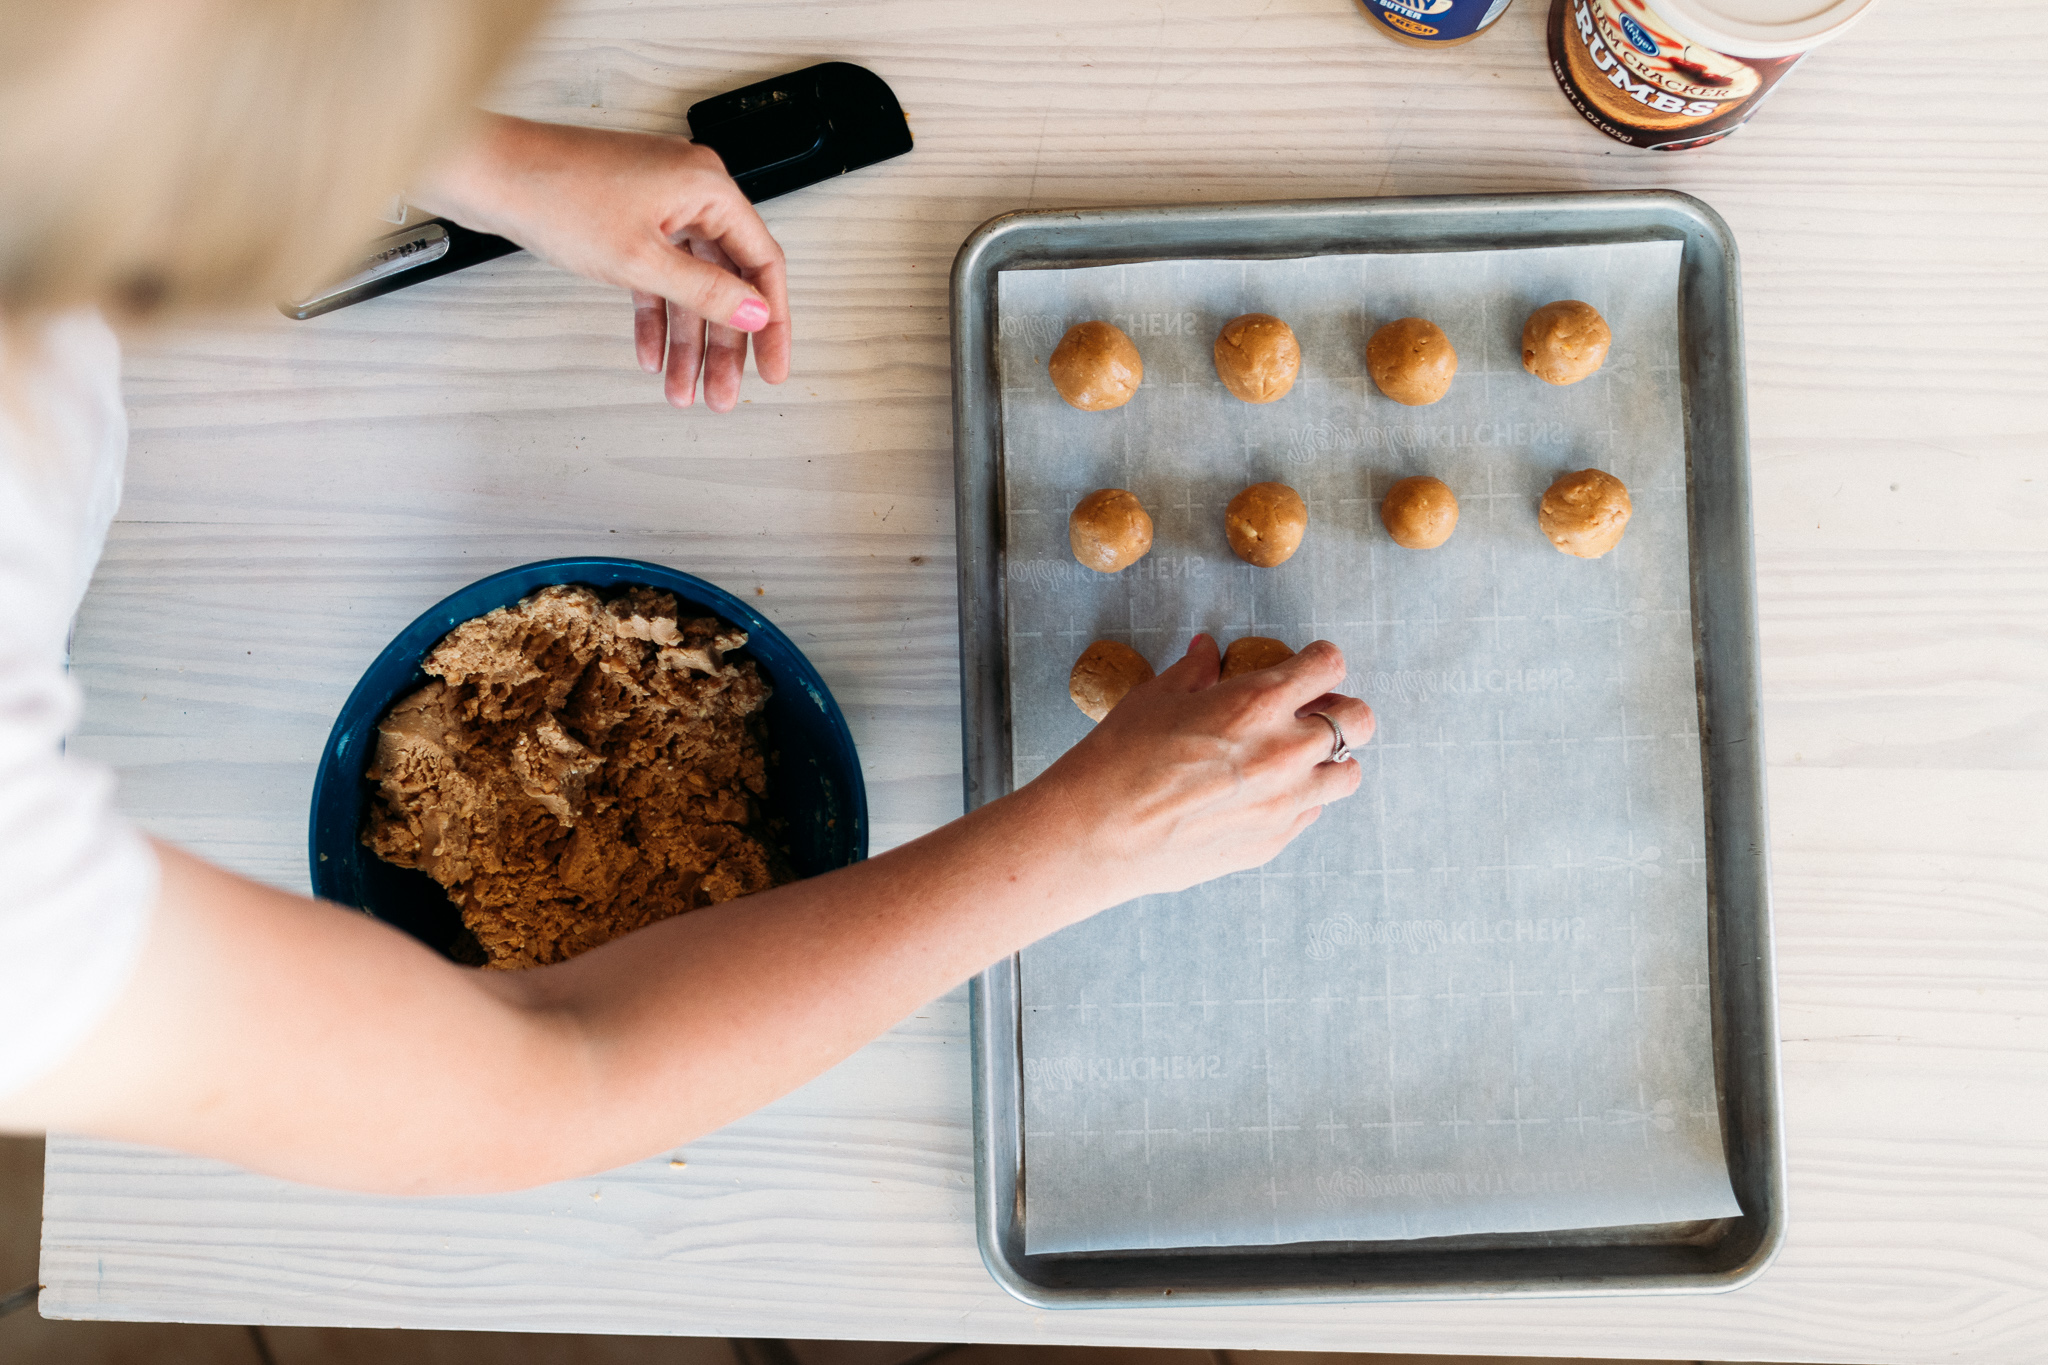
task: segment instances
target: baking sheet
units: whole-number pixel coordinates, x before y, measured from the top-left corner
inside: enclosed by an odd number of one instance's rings
[[[1381,719],[1360,790],[1266,869],[1117,909],[1026,951],[1023,963],[1027,1250],[1033,1252],[1395,1238],[1675,1221],[1737,1215],[1722,1153],[1710,1039],[1702,803],[1677,357],[1676,241],[1506,251],[1138,264],[998,276],[1010,698],[1016,781],[1028,781],[1087,729],[1064,687],[1071,661],[1091,638],[1124,639],[1163,667],[1195,631],[1336,640]],[[1637,510],[1624,546],[1598,562],[1557,555],[1535,529],[1534,503],[1556,473],[1592,464],[1628,482]],[[1146,385],[1114,413],[1075,413],[1050,390],[1043,363],[1066,326],[1094,316],[1122,325],[1145,354]],[[1232,400],[1215,380],[1208,349],[1223,320],[1252,309],[1287,317],[1304,344],[1303,376],[1286,400],[1259,408]],[[1363,342],[1380,323],[1412,312],[1442,324],[1462,357],[1452,394],[1427,409],[1395,406],[1363,378]],[[1615,353],[1594,380],[1554,390],[1520,370],[1518,330],[1530,309],[1559,296],[1591,301],[1614,327]],[[1074,564],[1065,544],[1066,510],[1096,486],[1132,488],[1155,516],[1154,552],[1123,575],[1097,576]],[[1276,570],[1242,566],[1223,543],[1222,505],[1249,481],[1287,481],[1309,500],[1312,526],[1301,553]],[[1442,551],[1403,552],[1378,527],[1375,500],[1396,478],[1426,471],[1451,484],[1464,507],[1459,532]]]

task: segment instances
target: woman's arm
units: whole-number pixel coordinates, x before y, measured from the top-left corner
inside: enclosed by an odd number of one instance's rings
[[[1320,642],[1278,667],[1218,685],[1216,645],[1199,636],[1186,657],[1137,692],[1036,782],[910,844],[839,872],[660,922],[558,966],[513,973],[461,969],[366,916],[265,888],[166,847],[162,898],[143,965],[115,1011],[60,1073],[0,1102],[0,1126],[65,1128],[180,1148],[308,1182],[410,1194],[517,1188],[618,1166],[715,1129],[808,1080],[987,963],[1108,906],[1264,863],[1360,780],[1356,763],[1330,764],[1331,728],[1308,712],[1328,709],[1355,743],[1372,734],[1364,703],[1326,694],[1345,672],[1341,652]]]

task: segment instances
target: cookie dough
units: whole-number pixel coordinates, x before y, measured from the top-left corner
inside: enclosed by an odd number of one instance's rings
[[[1366,355],[1368,372],[1383,394],[1399,404],[1414,406],[1433,404],[1443,398],[1450,388],[1458,363],[1457,355],[1443,329],[1423,318],[1408,317],[1395,320],[1377,329],[1368,341]]]
[[[556,586],[456,627],[428,655],[422,667],[435,679],[395,704],[378,725],[375,752],[365,774],[374,787],[362,842],[386,862],[426,872],[445,889],[492,967],[518,968],[559,962],[657,920],[766,889],[786,879],[755,831],[766,769],[754,726],[771,692],[752,661],[727,659],[748,637],[714,618],[680,619],[673,595],[636,587],[607,602],[588,587]]]
[[[1611,345],[1611,333],[1603,317],[1592,306],[1577,300],[1558,300],[1538,308],[1527,318],[1522,335],[1522,354],[1525,370],[1548,383],[1559,386],[1577,383],[1594,374],[1602,365]]]
[[[1240,638],[1232,642],[1222,655],[1219,681],[1226,681],[1243,674],[1257,671],[1276,665],[1294,656],[1295,651],[1281,641],[1268,637],[1249,636]]]
[[[1397,481],[1388,491],[1381,503],[1380,514],[1384,526],[1397,544],[1410,549],[1434,549],[1444,544],[1455,530],[1459,514],[1458,502],[1452,490],[1440,480],[1430,476],[1414,476]]]
[[[1278,482],[1262,482],[1248,487],[1233,498],[1226,508],[1225,531],[1230,547],[1241,559],[1257,567],[1274,567],[1288,560],[1301,545],[1308,519],[1307,505],[1294,489]]]
[[[1563,553],[1586,559],[1599,558],[1620,543],[1632,511],[1632,502],[1622,481],[1596,468],[1561,475],[1544,494],[1539,508],[1539,523],[1545,536]]]
[[[1070,676],[1070,694],[1076,705],[1093,720],[1099,722],[1133,689],[1155,677],[1154,669],[1134,648],[1116,641],[1099,640],[1090,644],[1073,666]]]
[[[1137,348],[1126,334],[1108,322],[1088,321],[1070,328],[1054,349],[1047,369],[1060,396],[1071,406],[1086,411],[1101,411],[1121,407],[1131,399],[1142,381],[1143,365]]]
[[[1234,396],[1253,405],[1275,402],[1290,392],[1299,372],[1302,351],[1289,325],[1277,317],[1261,313],[1248,313],[1226,323],[1213,346],[1214,363],[1219,378]]]
[[[1137,497],[1127,490],[1108,488],[1089,493],[1072,511],[1069,521],[1070,545],[1077,561],[1088,568],[1104,574],[1118,572],[1144,556],[1153,545],[1153,522]]]

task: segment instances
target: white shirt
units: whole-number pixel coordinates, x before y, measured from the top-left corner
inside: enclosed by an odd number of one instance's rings
[[[113,808],[113,776],[102,767],[63,753],[63,739],[78,721],[83,698],[66,671],[67,637],[119,499],[127,432],[119,388],[119,348],[114,336],[95,314],[73,314],[45,326],[30,345],[14,344],[0,329],[0,1095],[11,1093],[60,1064],[106,1014],[133,973],[157,898],[158,864],[151,844]]]

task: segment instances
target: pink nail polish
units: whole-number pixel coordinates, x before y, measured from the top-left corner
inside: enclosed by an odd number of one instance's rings
[[[728,325],[738,330],[751,333],[763,329],[769,320],[769,310],[765,302],[751,297],[740,304],[729,317]]]

